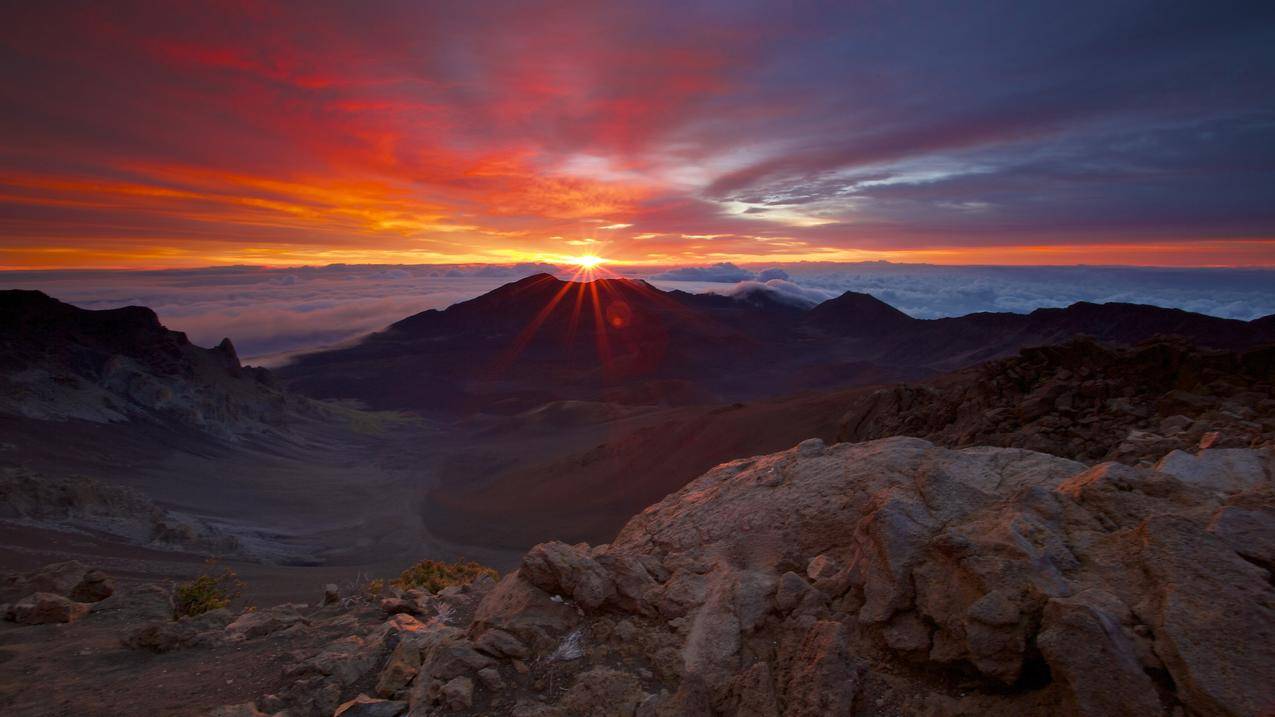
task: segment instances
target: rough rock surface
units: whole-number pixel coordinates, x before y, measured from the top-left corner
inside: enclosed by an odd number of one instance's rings
[[[1174,448],[1193,452],[1201,448],[1275,446],[1275,349],[1269,346],[1240,352],[1205,351],[1178,341],[1157,341],[1127,349],[1108,347],[1084,338],[1055,346],[1024,349],[1019,356],[983,364],[925,383],[881,389],[856,405],[841,421],[839,440],[858,441],[898,435],[917,436],[948,447],[987,445],[1026,448],[1085,461],[1114,460],[1132,464],[1152,463]]]
[[[379,682],[386,711],[405,700],[409,715],[477,714],[634,716],[715,715],[787,716],[905,714],[946,715],[1260,715],[1275,705],[1275,591],[1270,550],[1275,541],[1275,487],[1270,450],[1220,449],[1167,458],[1158,470],[1112,462],[1091,466],[1039,452],[1000,448],[945,449],[912,437],[828,447],[813,439],[785,452],[722,464],[633,519],[609,546],[542,544],[528,552],[521,569],[471,594],[477,603],[463,623],[422,622],[402,613],[365,637],[351,637],[298,668],[293,696],[259,705],[303,715],[334,708],[364,681]]]

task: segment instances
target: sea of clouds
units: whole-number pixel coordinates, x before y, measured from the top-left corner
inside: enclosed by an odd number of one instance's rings
[[[278,269],[239,267],[153,271],[0,271],[0,288],[38,289],[64,301],[92,310],[137,304],[153,308],[168,327],[186,332],[196,344],[210,346],[230,336],[244,358],[256,363],[276,364],[293,353],[346,343],[419,311],[442,308],[479,295],[510,281],[544,270],[566,278],[571,273],[542,263],[507,266],[390,266],[340,265]],[[764,290],[793,303],[809,306],[849,290],[869,293],[917,318],[932,318],[986,311],[1028,312],[1037,308],[1066,306],[1077,301],[1143,303],[1244,320],[1275,313],[1275,269],[1175,269],[1112,267],[954,267],[874,263],[742,267],[727,263],[653,271],[626,268],[623,273],[665,289],[733,294]]]

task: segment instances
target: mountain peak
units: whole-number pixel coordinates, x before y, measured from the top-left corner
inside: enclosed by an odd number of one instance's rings
[[[837,297],[828,300],[814,307],[806,314],[805,324],[843,335],[874,335],[896,330],[917,320],[887,303],[867,293],[847,291]]]

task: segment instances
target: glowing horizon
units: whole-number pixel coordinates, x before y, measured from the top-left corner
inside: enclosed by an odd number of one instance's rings
[[[87,268],[132,269],[248,265],[557,263],[595,255],[615,267],[885,261],[961,265],[1275,266],[1275,113],[1266,90],[1275,85],[1275,13],[1269,8],[1160,8],[1023,4],[1007,46],[1005,19],[991,8],[933,7],[922,13],[864,6],[787,8],[561,2],[453,7],[390,0],[371,13],[356,7],[251,3],[225,8],[42,4],[7,8],[0,31],[0,269]],[[1111,27],[1160,27],[1131,40]]]

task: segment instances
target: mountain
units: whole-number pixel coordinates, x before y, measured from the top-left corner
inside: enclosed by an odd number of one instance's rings
[[[673,405],[756,400],[810,390],[827,390],[870,383],[919,379],[1015,353],[1021,348],[1059,343],[1083,334],[1111,344],[1129,345],[1161,335],[1179,335],[1202,347],[1240,349],[1275,340],[1275,326],[1268,321],[1244,322],[1143,305],[1078,303],[1065,308],[1037,310],[1029,314],[986,313],[932,320],[917,320],[869,295],[851,291],[806,310],[756,291],[740,298],[661,291],[644,282],[615,278],[572,284],[543,273],[509,284],[471,301],[411,316],[351,347],[311,354],[278,372],[295,390],[323,398],[355,398],[372,407],[425,411],[515,413],[558,399]]]
[[[184,334],[164,328],[152,310],[137,306],[93,312],[66,304],[37,291],[0,291],[0,545],[0,568],[26,567],[35,555],[77,558],[86,555],[128,556],[136,570],[168,575],[199,564],[208,553],[259,563],[320,565],[374,563],[414,554],[424,545],[452,554],[423,530],[418,507],[424,460],[434,451],[436,438],[411,417],[359,411],[340,404],[318,402],[282,388],[267,370],[242,366],[229,339],[210,349],[193,345]],[[462,552],[502,560],[478,546]]]
[[[94,312],[66,304],[37,291],[0,290],[0,411],[36,418],[77,418],[98,422],[112,422],[144,417],[157,421],[173,422],[228,436],[256,430],[282,422],[289,407],[287,396],[277,388],[268,370],[243,367],[229,338],[210,350],[192,345],[184,334],[166,329],[151,309],[135,306]]]
[[[327,398],[357,398],[376,408],[519,411],[553,400],[602,398],[623,403],[665,402],[670,403],[704,402],[716,394],[746,394],[744,382],[782,361],[781,341],[800,310],[785,305],[742,302],[723,297],[661,291],[643,282],[617,278],[572,284],[541,273],[440,311],[430,310],[404,319],[352,347],[308,355],[279,371],[291,387],[310,395]]]

